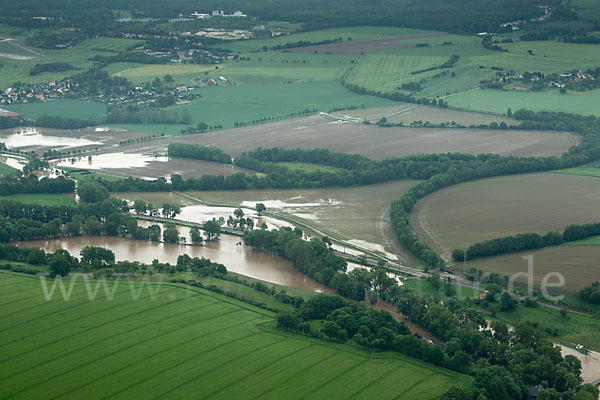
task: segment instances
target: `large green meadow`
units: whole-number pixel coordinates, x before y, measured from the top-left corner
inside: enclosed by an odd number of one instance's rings
[[[1,315],[0,398],[84,398],[92,399],[115,398],[240,398],[329,398],[434,399],[453,385],[469,385],[469,378],[391,352],[369,353],[354,347],[287,333],[276,329],[272,313],[206,290],[165,283],[148,283],[142,288],[140,281],[107,281],[109,291],[117,284],[112,300],[101,288],[91,302],[82,277],[75,283],[69,300],[65,301],[57,287],[50,301],[46,301],[39,277],[0,272],[0,300],[5,310]],[[93,280],[89,284],[92,291],[97,282]]]
[[[203,97],[188,104],[173,106],[168,109],[182,113],[185,109],[192,115],[192,123],[205,122],[210,125],[220,124],[225,128],[233,128],[235,122],[248,122],[266,117],[286,117],[293,113],[301,112],[307,109],[311,110],[328,111],[335,108],[360,107],[375,107],[393,105],[398,103],[381,98],[356,94],[345,88],[338,82],[332,80],[320,82],[280,83],[257,85],[232,85],[202,88],[197,90]]]
[[[3,107],[9,110],[23,115],[29,118],[34,119],[38,118],[43,115],[61,116],[73,118],[88,119],[99,119],[106,111],[106,106],[103,104],[80,100],[72,99],[60,99],[30,103],[25,103],[9,105]]]

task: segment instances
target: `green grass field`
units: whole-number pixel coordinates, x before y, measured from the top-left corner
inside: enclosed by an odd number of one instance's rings
[[[247,122],[265,117],[279,117],[309,109],[317,109],[321,111],[328,111],[337,107],[365,107],[393,105],[397,103],[381,98],[356,94],[343,87],[339,82],[331,81],[309,82],[287,84],[277,83],[273,84],[257,85],[222,86],[197,89],[198,93],[202,94],[202,98],[185,105],[177,105],[167,109],[181,112],[186,109],[192,116],[192,123],[205,122],[209,125],[221,124],[225,128],[233,128],[236,121]]]
[[[316,164],[296,162],[279,162],[275,164],[277,165],[284,166],[292,170],[300,170],[309,173],[315,172],[319,170],[322,172],[327,172],[334,173],[342,171],[342,169],[334,167]]]
[[[300,41],[308,41],[315,42],[342,38],[344,42],[351,37],[353,41],[371,39],[382,37],[432,33],[433,31],[420,30],[416,29],[389,27],[372,27],[364,26],[362,27],[344,27],[297,33],[265,39],[259,39],[243,41],[237,41],[219,46],[230,50],[234,52],[243,53],[259,51],[265,46],[271,47],[277,45],[283,45],[287,43],[292,43]]]
[[[431,71],[413,75],[411,72],[422,70],[440,65],[448,59],[442,56],[407,56],[392,54],[384,54],[374,53],[362,57],[358,63],[352,70],[348,78],[348,83],[353,84],[373,90],[383,92],[394,92],[404,83],[415,82],[421,79],[430,77],[440,72],[438,71]]]
[[[144,42],[142,41],[131,39],[112,38],[104,37],[99,37],[86,40],[77,45],[76,47],[86,49],[93,50],[97,49],[108,50],[111,52],[125,52],[129,47],[143,45]]]
[[[558,338],[576,344],[581,344],[595,351],[600,351],[600,336],[597,334],[600,329],[600,320],[576,314],[569,313],[567,319],[561,315],[560,310],[541,306],[534,308],[519,306],[514,311],[500,313],[497,315],[514,323],[524,323],[528,322],[537,324],[537,329],[544,331],[546,328],[553,329],[557,328],[559,332]]]
[[[92,172],[73,171],[73,169],[66,167],[60,167],[58,168],[69,172],[69,176],[74,179],[78,181],[83,181],[87,179],[96,179],[100,178],[107,181],[118,181],[124,179],[124,178],[112,175],[102,173]]]
[[[469,385],[469,378],[393,353],[368,353],[355,348],[275,330],[271,313],[208,291],[167,284],[146,286],[134,301],[128,283],[119,282],[113,299],[109,302],[101,289],[95,301],[90,301],[82,280],[75,284],[69,301],[64,301],[58,292],[50,301],[45,301],[39,278],[0,272],[0,302],[8,307],[1,317],[1,364],[12,367],[0,369],[1,398],[107,398],[185,398],[254,398],[375,398],[434,399],[453,385]],[[146,290],[150,287],[158,294],[154,297]]]
[[[561,170],[555,172],[567,174],[589,176],[596,177],[600,177],[600,161],[595,161],[575,167]]]
[[[506,91],[488,89],[483,90],[475,90],[449,97],[445,99],[451,107],[455,107],[460,109],[499,113],[505,113],[509,106],[514,110],[523,108],[535,111],[560,111],[588,115],[600,115],[600,110],[596,105],[600,100],[600,90],[581,92],[569,92],[563,95],[556,90],[539,92],[528,92]]]
[[[9,110],[34,119],[46,114],[46,115],[61,116],[84,119],[96,119],[102,116],[106,111],[106,107],[104,104],[72,99],[60,99],[41,102],[9,105],[3,107]]]
[[[14,168],[4,163],[0,163],[0,175],[5,176],[14,176],[16,173],[17,169]]]
[[[71,197],[65,194],[45,193],[40,194],[18,194],[6,196],[0,196],[0,199],[4,200],[8,200],[17,201],[29,204],[36,204],[58,206],[71,206],[76,205],[75,200]]]

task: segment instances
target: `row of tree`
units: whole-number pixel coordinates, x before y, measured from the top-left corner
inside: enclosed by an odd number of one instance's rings
[[[469,260],[477,258],[529,250],[537,249],[545,247],[559,245],[565,242],[571,242],[594,236],[600,235],[600,223],[590,223],[592,224],[574,225],[570,225],[566,227],[563,233],[555,232],[549,232],[545,235],[541,235],[537,233],[526,233],[478,242],[468,247],[466,251],[459,249],[455,249],[452,254],[452,258],[456,261]]]
[[[168,146],[168,157],[178,157],[185,158],[230,164],[232,163],[232,157],[224,152],[224,151],[216,147],[186,144],[180,143],[170,143]]]

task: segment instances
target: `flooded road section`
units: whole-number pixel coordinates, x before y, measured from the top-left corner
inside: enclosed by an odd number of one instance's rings
[[[86,246],[96,246],[109,249],[114,252],[117,261],[127,260],[138,261],[149,264],[155,259],[176,265],[178,255],[187,254],[191,257],[204,257],[225,265],[229,271],[239,273],[254,278],[281,285],[307,290],[333,294],[333,290],[328,288],[294,269],[292,265],[288,260],[238,244],[242,239],[234,236],[222,235],[220,241],[200,246],[191,246],[161,243],[137,240],[128,240],[118,237],[74,237],[59,239],[22,242],[20,246],[41,248],[49,252],[53,252],[59,249],[64,249],[73,255],[78,257],[82,248]],[[180,227],[180,233],[187,236],[186,230]]]

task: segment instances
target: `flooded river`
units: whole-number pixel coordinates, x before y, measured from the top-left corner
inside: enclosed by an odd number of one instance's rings
[[[191,257],[204,257],[225,265],[229,271],[239,273],[254,278],[286,286],[318,292],[333,293],[330,289],[294,269],[290,262],[280,257],[256,250],[246,246],[237,244],[242,239],[234,236],[222,235],[220,241],[200,246],[190,246],[135,240],[127,240],[117,237],[74,237],[50,240],[31,241],[20,243],[21,246],[42,248],[49,252],[53,252],[59,249],[64,249],[77,257],[84,246],[96,246],[109,249],[114,252],[117,260],[134,260],[150,264],[154,259],[175,264],[178,256],[182,254],[187,254]],[[184,230],[180,229],[180,233],[184,234]]]
[[[582,375],[583,381],[587,383],[591,383],[596,380],[600,379],[600,353],[596,352],[591,352],[586,356],[576,350],[557,344],[561,348],[563,356],[572,355],[576,357],[581,361],[582,367]]]

